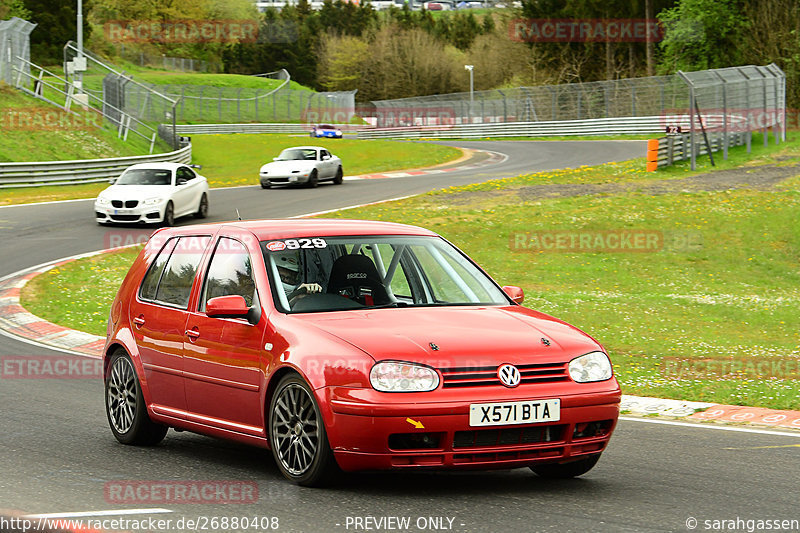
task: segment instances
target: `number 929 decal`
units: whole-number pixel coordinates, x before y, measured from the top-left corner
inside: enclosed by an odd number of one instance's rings
[[[266,244],[267,250],[274,252],[286,250],[325,248],[327,247],[327,242],[322,238],[302,238],[298,239],[288,239],[280,241],[272,241]]]

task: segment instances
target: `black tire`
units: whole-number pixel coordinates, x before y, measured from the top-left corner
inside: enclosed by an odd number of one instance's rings
[[[195,218],[201,219],[205,219],[208,215],[209,203],[207,194],[203,192],[203,194],[198,205],[198,209],[195,213]]]
[[[174,214],[174,207],[172,202],[170,201],[165,208],[164,216],[161,224],[165,227],[169,227],[173,226],[175,221]]]
[[[554,463],[531,466],[530,469],[540,477],[552,479],[567,479],[580,476],[590,471],[596,464],[600,458],[600,454],[596,454],[576,461],[560,464]]]
[[[333,180],[333,184],[339,185],[343,183],[343,171],[341,166],[337,168],[337,172]]]
[[[307,187],[312,188],[313,188],[317,187],[318,183],[318,174],[316,169],[314,169],[309,176],[308,182],[307,183]]]
[[[167,433],[168,427],[153,422],[149,417],[137,375],[130,357],[122,350],[118,350],[111,357],[105,379],[104,395],[106,412],[109,425],[114,436],[120,443],[128,445],[150,446],[155,445],[162,441]]]
[[[318,405],[310,388],[298,374],[288,374],[280,380],[270,401],[268,424],[269,441],[273,456],[280,471],[289,481],[304,486],[325,486],[340,473],[329,444],[325,427]]]
[[[267,183],[261,182],[261,184],[260,184],[262,189],[267,189],[271,188],[271,185],[268,181]]]

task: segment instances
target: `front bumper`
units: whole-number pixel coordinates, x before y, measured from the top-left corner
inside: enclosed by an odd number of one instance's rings
[[[96,220],[100,223],[127,223],[131,224],[142,223],[160,223],[163,219],[164,204],[145,205],[141,205],[134,208],[117,208],[107,205],[100,205],[95,203],[94,208]]]
[[[310,174],[310,172],[301,172],[303,173],[281,174],[260,174],[260,181],[262,185],[280,185],[303,184],[308,182]]]
[[[428,404],[415,403],[379,404],[369,400],[380,398],[380,393],[359,389],[355,395],[346,393],[357,389],[335,389],[326,389],[330,412],[329,439],[339,466],[346,471],[413,468],[478,469],[500,469],[515,468],[550,462],[567,462],[603,452],[608,443],[619,416],[620,389],[583,394],[501,397],[468,399],[464,397]],[[471,427],[469,423],[469,404],[490,401],[502,402],[516,400],[561,398],[561,412],[559,421],[550,423]]]

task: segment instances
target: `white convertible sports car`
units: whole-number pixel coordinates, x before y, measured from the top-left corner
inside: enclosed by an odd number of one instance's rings
[[[138,164],[131,166],[117,179],[112,181],[112,185],[100,193],[94,205],[96,219],[99,224],[116,223],[161,223],[166,226],[171,226],[176,218],[191,214],[198,218],[205,218],[208,212],[209,202],[209,186],[206,178],[198,174],[186,164],[166,163]]]
[[[341,184],[343,180],[342,162],[339,157],[332,154],[325,148],[314,146],[301,146],[286,149],[270,163],[263,165],[260,170],[260,179],[261,187],[266,189],[273,185],[303,184],[309,187],[315,187],[321,181],[329,180],[336,184]]]

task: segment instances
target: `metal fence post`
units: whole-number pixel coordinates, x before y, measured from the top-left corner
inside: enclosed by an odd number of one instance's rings
[[[723,159],[728,160],[728,148],[729,144],[728,133],[728,121],[727,98],[727,81],[718,72],[714,71],[715,76],[722,82],[722,96],[723,132],[722,136],[723,144]]]
[[[696,98],[694,85],[684,72],[679,70],[678,74],[685,82],[689,88],[689,107],[690,129],[690,144],[689,148],[691,160],[691,169],[696,171],[696,156],[695,133],[694,119],[695,105],[696,104],[695,99]]]

